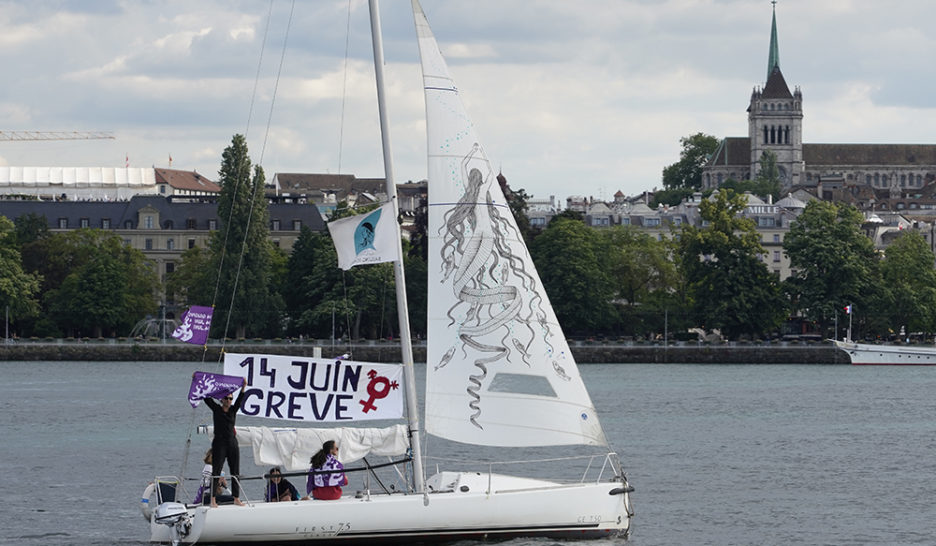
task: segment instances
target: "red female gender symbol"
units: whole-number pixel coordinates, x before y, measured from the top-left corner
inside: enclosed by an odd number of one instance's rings
[[[362,400],[358,402],[363,405],[363,412],[366,413],[373,409],[377,409],[373,402],[377,400],[385,398],[395,386],[392,386],[390,382],[386,377],[378,376],[376,370],[371,370],[367,375],[372,379],[368,384],[366,389],[369,396],[368,400]],[[378,389],[379,385],[383,388]]]

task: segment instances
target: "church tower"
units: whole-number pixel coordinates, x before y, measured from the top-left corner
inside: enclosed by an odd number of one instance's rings
[[[768,150],[776,155],[782,189],[786,190],[794,185],[801,184],[804,170],[802,135],[802,94],[798,87],[791,93],[780,69],[776,17],[776,0],[774,0],[766,85],[762,88],[755,88],[752,93],[748,110],[750,149],[750,170],[753,178],[759,171],[761,158]]]

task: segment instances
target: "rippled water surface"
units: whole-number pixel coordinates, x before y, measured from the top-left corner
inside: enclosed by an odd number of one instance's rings
[[[618,450],[636,491],[633,545],[742,544],[933,544],[936,536],[936,510],[932,507],[936,482],[936,395],[936,368],[779,365],[626,365],[581,365],[581,369],[609,438]],[[1,362],[0,403],[0,544],[34,545],[144,544],[148,538],[148,527],[137,508],[143,486],[157,474],[178,474],[189,427],[211,418],[204,406],[193,412],[185,399],[192,370],[215,367],[189,363]],[[207,439],[195,436],[192,449],[195,454],[207,448]],[[196,455],[185,472],[194,477],[202,466]],[[514,540],[508,546],[554,543],[540,540]]]

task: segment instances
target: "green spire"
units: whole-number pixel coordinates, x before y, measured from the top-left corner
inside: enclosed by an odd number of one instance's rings
[[[771,31],[770,46],[768,58],[767,75],[768,80],[775,67],[779,67],[779,51],[777,34],[776,15],[776,0],[772,0],[773,8],[772,26]]]

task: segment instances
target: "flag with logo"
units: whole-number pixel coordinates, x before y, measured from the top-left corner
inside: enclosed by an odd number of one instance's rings
[[[245,380],[243,377],[196,371],[193,374],[188,399],[193,408],[198,406],[200,400],[209,397],[219,399],[240,389],[244,384]]]
[[[171,333],[172,337],[184,342],[199,345],[203,345],[207,340],[209,333],[213,312],[213,307],[196,306],[192,306],[182,314],[182,324]]]
[[[357,265],[397,261],[397,231],[392,222],[396,222],[393,203],[387,203],[379,208],[367,213],[329,222],[328,228],[335,245],[338,257],[338,266],[345,271]]]

